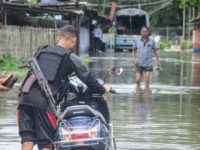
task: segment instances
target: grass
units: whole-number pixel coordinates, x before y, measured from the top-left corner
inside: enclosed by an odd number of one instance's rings
[[[81,57],[80,60],[86,63],[94,61],[90,58],[88,57],[87,57]]]
[[[13,70],[17,70],[21,64],[23,64],[25,61],[25,59],[21,58],[19,59],[11,57],[11,55],[7,53],[6,53],[0,56],[0,67],[4,70],[8,70],[12,71]]]
[[[19,66],[25,62],[25,59],[21,58],[18,59],[16,58],[11,57],[11,55],[7,53],[6,53],[0,56],[0,68],[3,74],[4,73],[9,73],[16,74],[20,77],[18,78],[23,78],[26,74],[28,70],[29,69],[21,69],[20,71]]]
[[[0,55],[0,70],[4,72],[2,73],[11,73],[16,74],[20,77],[18,78],[24,78],[28,71],[28,69],[19,69],[19,66],[26,62],[27,61],[23,58],[19,58],[19,59],[11,57],[11,55],[7,53],[6,53],[2,55]],[[88,57],[81,57],[80,60],[86,63],[92,62],[93,60]]]

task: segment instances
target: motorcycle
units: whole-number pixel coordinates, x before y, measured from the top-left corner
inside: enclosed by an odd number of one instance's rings
[[[109,150],[113,149],[116,150],[116,145],[115,140],[113,137],[113,130],[111,118],[106,96],[98,94],[91,93],[90,89],[76,76],[72,76],[68,78],[70,79],[69,86],[69,91],[66,98],[61,105],[60,110],[62,112],[59,116],[57,122],[57,128],[55,136],[55,140],[53,143],[53,149],[56,150]],[[120,75],[123,71],[123,69],[118,67],[113,67],[109,73],[109,74],[104,77],[104,80],[98,79],[99,83],[104,84],[106,78],[112,77]],[[116,93],[115,90],[112,90],[111,93]]]

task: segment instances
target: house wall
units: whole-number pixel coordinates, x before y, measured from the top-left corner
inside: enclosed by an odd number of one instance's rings
[[[200,60],[200,23],[196,25],[195,24],[194,33],[193,31],[194,43],[194,53],[192,58],[192,62],[199,62]],[[200,64],[198,63],[192,63],[192,72],[191,70],[192,76],[192,85],[195,86],[200,86],[200,75],[199,77],[200,71]]]
[[[196,25],[195,24],[194,35],[194,52],[197,53],[195,52],[200,53],[200,23]]]

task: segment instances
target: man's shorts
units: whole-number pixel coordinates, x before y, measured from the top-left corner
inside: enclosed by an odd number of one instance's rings
[[[138,64],[134,65],[136,66],[136,72],[140,73],[142,76],[143,72],[148,72],[146,71],[152,72],[153,70],[153,66],[143,67],[138,65]]]
[[[50,112],[45,111],[38,108],[25,105],[20,105],[18,108],[18,112],[17,116],[18,118],[19,134],[21,138],[21,143],[28,142],[33,142],[34,144],[38,144],[38,148],[41,149],[46,148],[50,148],[52,141],[53,143],[56,126],[56,119],[54,115]]]

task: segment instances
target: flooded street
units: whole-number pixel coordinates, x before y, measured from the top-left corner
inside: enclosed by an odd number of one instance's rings
[[[94,61],[89,63],[88,66],[92,71],[102,77],[114,66],[124,67],[124,71],[122,75],[109,80],[110,82],[119,94],[107,94],[112,115],[114,131],[114,137],[115,137],[118,150],[143,150],[147,149],[158,150],[195,150],[200,149],[200,98],[200,61],[196,61],[194,56],[190,53],[166,52],[161,52],[161,67],[160,72],[154,70],[151,83],[151,90],[148,94],[143,91],[139,93],[135,91],[135,69],[132,63],[130,52],[116,53],[109,53],[101,54],[97,57],[91,57]],[[16,118],[17,96],[16,92],[18,87],[8,93],[4,93],[0,95],[0,150],[20,150],[20,140],[18,136],[18,131]],[[144,87],[142,81],[142,90]]]

